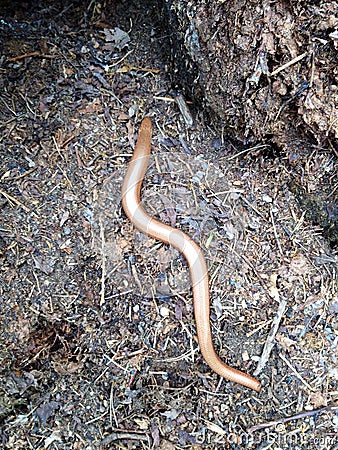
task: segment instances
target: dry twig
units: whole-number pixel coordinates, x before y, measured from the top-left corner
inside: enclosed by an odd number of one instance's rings
[[[338,409],[338,405],[330,405],[325,407],[324,407],[310,411],[305,411],[295,415],[280,419],[276,421],[267,422],[257,425],[250,427],[247,431],[248,433],[252,433],[259,430],[274,426],[279,424],[283,424],[294,420],[301,419],[307,417],[316,416],[314,415],[320,414],[324,412],[337,411]]]
[[[146,434],[135,431],[131,432],[119,430],[119,431],[114,432],[102,440],[102,445],[107,445],[113,442],[114,441],[123,440],[121,439],[136,440],[146,441],[150,442],[150,439]]]
[[[273,76],[277,74],[286,69],[292,65],[298,62],[307,56],[308,54],[309,53],[305,52],[300,55],[296,57],[290,61],[284,64],[272,72],[271,71],[270,76]]]
[[[27,212],[29,212],[31,211],[30,208],[25,205],[20,201],[11,195],[6,192],[2,190],[0,190],[0,194],[1,194],[9,201],[14,203],[19,206]]]
[[[299,373],[291,364],[282,353],[279,353],[279,357],[283,360],[292,371],[295,375],[307,388],[308,389],[313,392],[316,390],[310,386]]]
[[[279,304],[279,306],[275,317],[273,321],[272,326],[265,343],[262,354],[259,361],[256,369],[254,372],[254,377],[260,374],[269,359],[272,350],[275,344],[275,337],[281,320],[284,314],[286,307],[286,300],[282,299]]]

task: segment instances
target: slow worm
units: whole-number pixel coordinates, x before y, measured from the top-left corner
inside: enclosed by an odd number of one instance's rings
[[[200,247],[188,236],[180,230],[167,225],[149,216],[141,205],[140,194],[141,187],[149,161],[151,148],[152,128],[150,119],[146,117],[141,124],[137,141],[132,158],[128,166],[122,189],[122,205],[127,216],[136,228],[154,238],[171,245],[180,251],[185,257],[189,266],[193,292],[194,309],[198,340],[201,352],[206,362],[213,371],[228,380],[233,381],[257,391],[260,391],[260,382],[249,375],[227,365],[219,358],[215,351],[212,340],[210,321],[210,306],[208,272],[206,263]]]

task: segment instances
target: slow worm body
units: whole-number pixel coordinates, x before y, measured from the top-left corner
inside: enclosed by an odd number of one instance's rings
[[[227,365],[219,358],[215,351],[212,340],[210,321],[210,306],[208,272],[204,257],[200,248],[190,237],[180,230],[171,227],[149,216],[141,205],[140,194],[142,182],[148,165],[151,148],[152,126],[149,118],[145,118],[141,124],[135,149],[124,179],[122,190],[122,203],[124,211],[136,228],[154,238],[171,245],[180,251],[185,257],[189,266],[193,292],[194,309],[199,346],[204,359],[211,369],[224,378],[248,387],[256,391],[260,391],[260,382],[249,375]]]

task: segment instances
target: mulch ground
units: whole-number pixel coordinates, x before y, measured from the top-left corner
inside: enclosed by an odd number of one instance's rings
[[[307,220],[289,188],[293,176],[282,157],[263,144],[244,151],[204,125],[195,114],[193,126],[189,125],[172,92],[161,51],[162,32],[157,25],[156,2],[138,7],[128,3],[66,2],[45,2],[3,7],[0,19],[1,56],[0,105],[1,298],[0,323],[0,445],[5,449],[246,449],[337,449],[337,276],[337,258],[317,227]],[[146,114],[153,119],[152,157],[142,192],[146,209],[160,220],[182,229],[201,245],[209,266],[212,307],[211,318],[215,345],[223,360],[260,378],[263,387],[260,394],[221,379],[202,360],[196,338],[189,275],[184,258],[175,250],[136,231],[121,210],[121,184],[136,140],[138,125]],[[304,179],[314,179],[335,170],[331,156],[319,151],[310,158]]]

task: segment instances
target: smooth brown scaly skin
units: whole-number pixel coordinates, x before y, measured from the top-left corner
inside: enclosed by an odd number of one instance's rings
[[[200,248],[191,238],[181,231],[171,227],[149,216],[141,205],[140,198],[141,185],[148,165],[151,148],[152,126],[149,118],[145,118],[141,124],[135,149],[124,179],[122,190],[122,203],[124,211],[136,228],[152,237],[171,245],[183,253],[189,266],[193,289],[194,308],[199,345],[203,356],[210,368],[224,378],[246,386],[256,391],[260,391],[260,382],[249,375],[228,366],[219,358],[214,349],[211,336],[210,317],[210,306],[208,276],[207,266],[204,257]]]

